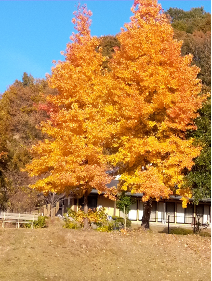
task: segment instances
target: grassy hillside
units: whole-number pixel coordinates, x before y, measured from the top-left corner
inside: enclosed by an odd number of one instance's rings
[[[149,281],[167,280],[196,281],[206,281],[210,280],[210,237],[202,237],[195,235],[190,235],[186,236],[144,231],[140,230],[135,230],[130,232],[126,235],[119,232],[103,233],[92,230],[89,231],[65,229],[59,224],[54,224],[45,229],[15,229],[10,228],[0,229],[0,281],[10,280],[17,281],[21,280],[28,281],[52,280],[56,281],[101,280],[99,281],[113,280],[117,281],[122,280],[138,281],[142,280]]]

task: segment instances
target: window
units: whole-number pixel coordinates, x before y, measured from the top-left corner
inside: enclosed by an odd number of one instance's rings
[[[174,223],[175,221],[175,203],[173,202],[166,202],[166,219],[168,222],[168,214],[169,216],[169,222]]]

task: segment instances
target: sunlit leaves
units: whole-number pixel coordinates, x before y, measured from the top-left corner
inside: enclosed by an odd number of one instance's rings
[[[125,28],[117,37],[121,45],[116,51],[110,66],[113,77],[113,90],[116,94],[116,100],[119,105],[120,120],[117,140],[114,145],[119,148],[117,153],[111,156],[112,164],[120,167],[121,177],[120,188],[134,192],[144,193],[143,200],[147,200],[151,197],[158,200],[162,197],[167,199],[176,185],[180,188],[183,182],[183,174],[185,169],[190,170],[193,164],[193,159],[199,155],[201,148],[193,146],[192,140],[185,140],[185,130],[196,128],[193,120],[198,116],[197,111],[201,106],[206,97],[200,96],[201,81],[196,78],[199,70],[196,66],[191,66],[192,55],[181,56],[181,43],[173,39],[174,32],[169,22],[156,1],[146,0],[137,0],[132,10],[134,14],[129,24],[125,24]],[[191,195],[188,191],[179,189],[180,194],[185,196],[183,206],[185,207],[188,199]]]
[[[193,159],[199,155],[201,148],[193,146],[193,139],[186,140],[185,131],[196,128],[193,121],[198,115],[197,111],[205,100],[206,96],[200,96],[201,82],[197,77],[199,70],[196,66],[191,66],[192,55],[181,56],[181,50],[182,42],[173,39],[174,32],[160,5],[154,0],[136,0],[132,10],[134,14],[129,22],[117,37],[119,44],[114,50],[113,56],[103,57],[100,45],[101,40],[90,35],[90,12],[84,7],[79,6],[73,22],[76,26],[78,33],[71,36],[71,43],[67,44],[64,62],[58,62],[52,70],[52,75],[48,77],[49,86],[58,89],[58,95],[50,95],[47,99],[54,109],[50,114],[50,120],[42,125],[42,131],[50,136],[50,140],[39,144],[32,149],[35,157],[31,164],[27,166],[27,170],[33,175],[37,175],[42,178],[33,186],[44,191],[58,192],[71,191],[84,193],[90,192],[92,188],[96,188],[99,192],[108,192],[106,185],[110,179],[106,172],[109,164],[117,167],[121,175],[120,182],[120,188],[136,193],[144,193],[143,200],[167,198],[172,194],[175,186],[179,187],[178,193],[183,196],[184,208],[190,195],[189,190],[182,189],[182,180],[185,169],[190,170],[193,164]],[[107,61],[107,67],[102,63]]]
[[[50,114],[50,120],[42,124],[42,131],[50,137],[50,140],[40,143],[32,148],[34,158],[31,164],[26,167],[31,176],[40,176],[41,178],[33,187],[45,192],[55,192],[59,193],[64,192],[68,193],[71,191],[81,196],[86,192],[88,194],[94,188],[100,192],[105,192],[107,196],[113,196],[114,190],[109,190],[106,186],[111,180],[109,176],[106,172],[108,168],[106,158],[103,154],[103,144],[106,138],[109,138],[107,122],[107,115],[112,113],[114,107],[105,99],[106,78],[103,74],[102,62],[104,61],[104,57],[96,49],[99,44],[99,39],[90,35],[90,20],[91,12],[87,10],[85,6],[78,6],[78,11],[74,13],[76,17],[72,20],[78,33],[72,35],[70,39],[73,42],[67,44],[66,52],[64,53],[66,60],[63,62],[58,62],[52,70],[52,75],[48,77],[49,86],[58,89],[58,95],[48,96],[47,99],[54,109]]]

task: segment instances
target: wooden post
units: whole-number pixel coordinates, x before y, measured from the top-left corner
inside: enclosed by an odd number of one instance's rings
[[[69,208],[71,204],[70,205],[71,200],[70,199],[70,195],[68,198],[68,202],[67,207]]]
[[[126,218],[125,205],[124,206],[124,220],[125,230],[126,232]]]
[[[49,204],[47,204],[47,216],[50,216],[51,212],[51,205]]]
[[[56,202],[56,208],[55,212],[57,213],[59,210],[59,202],[60,201]]]
[[[55,217],[55,212],[56,208],[54,207],[52,207],[51,210],[51,217]]]
[[[158,202],[156,202],[156,222],[158,222]]]
[[[46,205],[43,205],[43,215],[45,216],[49,215],[47,213],[47,210]]]
[[[20,212],[19,214],[18,223],[18,229],[20,227],[19,220],[20,216]]]
[[[195,234],[196,230],[196,217],[195,216],[193,217],[194,221],[193,233]]]
[[[169,225],[170,215],[168,215],[168,235],[169,233]]]

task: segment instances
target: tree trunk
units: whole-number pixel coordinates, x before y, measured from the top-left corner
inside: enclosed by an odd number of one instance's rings
[[[86,191],[84,195],[84,212],[87,216],[88,212],[88,191]],[[85,218],[84,219],[84,229],[88,229],[89,227],[89,221],[87,217]]]
[[[143,213],[142,222],[141,226],[145,228],[145,229],[149,229],[149,225],[150,217],[152,206],[152,199],[147,200],[149,201],[144,202],[144,209]]]

